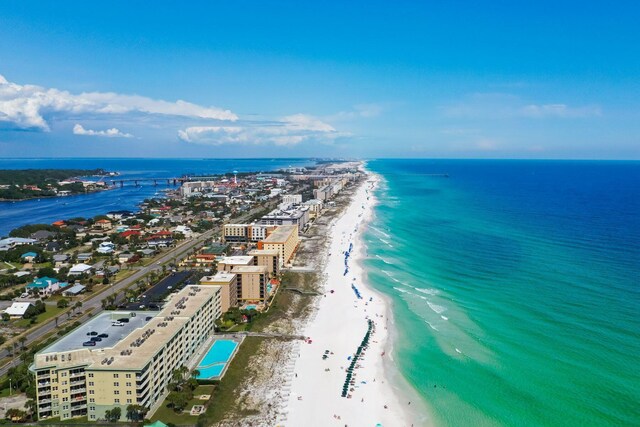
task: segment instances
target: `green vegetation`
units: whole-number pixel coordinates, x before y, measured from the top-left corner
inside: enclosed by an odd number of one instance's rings
[[[166,399],[167,406],[172,408],[176,412],[182,412],[194,395],[194,391],[198,386],[198,382],[196,378],[199,374],[197,370],[190,372],[186,366],[182,366],[173,372],[171,381],[168,385],[169,394]]]
[[[62,186],[57,182],[74,177],[96,175],[105,175],[106,171],[99,169],[90,170],[74,169],[28,169],[26,170],[0,170],[0,185],[4,186],[0,190],[0,199],[17,200],[39,197],[48,197],[55,196],[57,190],[67,190],[74,194],[86,192],[82,183],[75,183]]]
[[[121,409],[119,407],[115,407],[115,408],[106,411],[105,414],[105,419],[110,422],[114,423],[120,420],[122,413]]]
[[[210,402],[205,413],[198,418],[197,425],[199,427],[211,426],[223,420],[226,415],[231,412],[238,417],[256,414],[256,411],[242,411],[236,406],[237,393],[246,377],[246,373],[250,366],[250,360],[253,355],[257,353],[262,342],[268,338],[256,337],[246,337],[242,343],[241,346],[221,381],[215,385]]]

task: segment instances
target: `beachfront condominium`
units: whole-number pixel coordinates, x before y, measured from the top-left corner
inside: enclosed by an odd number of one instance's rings
[[[251,302],[266,301],[268,297],[269,275],[267,267],[250,265],[250,266],[234,266],[231,272],[236,274],[237,278],[237,298],[240,303],[247,302]]]
[[[280,255],[279,251],[274,249],[269,250],[263,249],[256,249],[249,252],[246,254],[253,257],[253,265],[265,266],[268,270],[269,274],[273,277],[279,276],[280,270],[280,260],[279,262]]]
[[[298,227],[297,225],[283,225],[276,228],[267,238],[262,241],[261,249],[268,250],[276,250],[279,254],[279,262],[281,267],[290,261],[299,244]]]
[[[221,312],[226,313],[230,307],[234,307],[238,305],[238,293],[237,278],[236,274],[224,271],[220,271],[212,276],[205,276],[201,278],[199,283],[204,286],[208,286],[212,285],[221,287]]]
[[[63,420],[85,416],[90,422],[103,419],[107,410],[121,408],[121,420],[126,420],[127,406],[134,404],[149,408],[153,412],[163,401],[174,370],[184,365],[189,366],[199,349],[214,332],[214,322],[221,314],[221,286],[197,286],[186,287],[170,297],[160,312],[130,311],[109,311],[101,313],[36,354],[30,369],[35,374],[37,411],[39,419],[56,418]]]
[[[240,255],[238,256],[230,256],[224,257],[218,261],[217,266],[217,271],[230,272],[236,266],[247,266],[254,265],[254,260],[253,256],[245,255]]]

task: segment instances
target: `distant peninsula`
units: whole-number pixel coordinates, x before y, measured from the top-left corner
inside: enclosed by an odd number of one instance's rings
[[[0,201],[9,201],[25,200],[44,197],[54,197],[88,193],[108,189],[108,185],[102,178],[106,176],[114,176],[118,173],[105,171],[104,169],[93,169],[89,170],[79,169],[26,169],[24,170],[0,170]],[[88,180],[80,177],[101,177],[97,180]]]

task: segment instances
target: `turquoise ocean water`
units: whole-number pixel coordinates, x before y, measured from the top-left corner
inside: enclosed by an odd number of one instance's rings
[[[428,402],[436,426],[640,426],[640,162],[469,161],[381,160],[368,162],[369,169],[382,175],[385,181],[377,193],[380,203],[365,236],[368,256],[365,262],[371,284],[392,299],[396,326],[396,362],[401,373]],[[449,178],[429,175],[447,172]]]

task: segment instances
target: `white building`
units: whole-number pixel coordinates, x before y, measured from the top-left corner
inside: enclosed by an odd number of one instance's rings
[[[105,254],[110,254],[114,252],[116,247],[115,243],[110,242],[106,241],[108,242],[103,242],[98,246],[97,251],[98,253]]]
[[[70,268],[68,275],[75,275],[90,274],[93,268],[91,265],[83,264],[85,263],[81,263],[75,265]]]
[[[284,194],[282,200],[283,204],[292,205],[297,205],[302,203],[302,195],[298,194]]]
[[[33,304],[29,302],[14,302],[12,305],[4,310],[4,313],[8,314],[11,317],[16,318],[23,317],[28,308]]]

